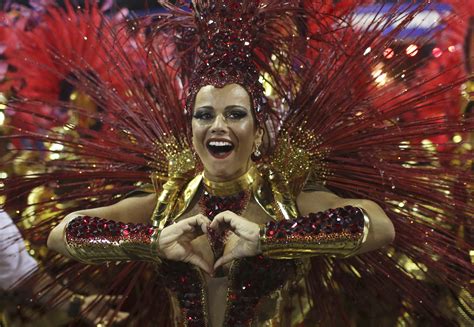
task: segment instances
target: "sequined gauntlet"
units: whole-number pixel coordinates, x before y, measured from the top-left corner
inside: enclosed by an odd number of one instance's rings
[[[138,260],[158,262],[160,261],[158,256],[157,241],[159,230],[150,225],[140,224],[125,223],[88,216],[78,216],[68,223],[65,230],[65,241],[66,247],[70,255],[75,259],[84,263],[90,264],[94,264],[112,261],[119,261]]]
[[[332,255],[340,257],[347,257],[353,255],[361,246],[365,241],[368,233],[369,223],[368,218],[361,209],[351,206],[347,206],[342,208],[332,209],[323,212],[311,213],[307,216],[300,217],[292,220],[284,220],[276,222],[269,222],[261,227],[260,236],[260,245],[263,255],[282,259],[308,256],[323,255]]]

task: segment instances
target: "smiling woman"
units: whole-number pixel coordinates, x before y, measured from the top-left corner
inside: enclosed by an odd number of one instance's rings
[[[249,301],[248,295],[242,294],[231,301],[227,296],[228,292],[241,292],[234,286],[237,277],[250,284],[261,281],[263,277],[253,269],[241,270],[242,263],[236,264],[231,274],[229,264],[242,258],[255,258],[249,261],[258,267],[270,258],[302,258],[311,255],[335,255],[344,257],[379,248],[393,240],[394,228],[387,216],[376,204],[366,200],[343,199],[326,192],[302,193],[292,200],[288,190],[275,190],[276,183],[264,175],[264,167],[257,168],[252,160],[252,153],[256,152],[262,142],[263,130],[256,121],[251,99],[244,86],[232,82],[221,87],[206,85],[199,89],[193,102],[192,137],[194,148],[204,168],[204,172],[184,185],[184,194],[193,194],[180,214],[173,214],[170,221],[156,215],[156,196],[152,195],[142,198],[130,198],[112,206],[72,213],[52,231],[47,244],[64,254],[87,263],[96,263],[104,261],[137,259],[158,262],[165,260],[181,261],[195,265],[207,274],[201,275],[191,267],[168,268],[161,273],[171,281],[180,276],[191,276],[200,295],[206,289],[206,302],[196,301],[191,305],[183,299],[190,290],[185,284],[172,288],[186,321],[202,322],[207,316],[211,326],[227,326],[237,318],[231,312]],[[252,303],[256,305],[264,300],[265,296],[295,280],[298,260],[274,262],[272,271],[262,271],[273,283],[261,289],[252,290]],[[117,222],[136,223],[134,231],[115,235],[100,227],[101,223],[110,226],[121,225]],[[237,321],[247,324],[255,319],[256,311],[248,311],[247,315],[241,315]],[[145,225],[150,218],[163,225],[163,229]],[[290,198],[286,203],[278,203],[277,194]],[[282,215],[288,219],[281,225],[274,225]],[[177,194],[170,203],[178,202],[182,195]],[[85,227],[90,231],[85,235],[81,232]],[[259,260],[254,257],[264,254]],[[91,224],[99,227],[92,229]],[[278,211],[270,210],[279,207]]]
[[[205,176],[211,181],[223,181],[233,179],[241,176],[249,169],[251,161],[251,154],[262,144],[263,129],[256,125],[249,95],[243,87],[237,84],[230,84],[220,88],[210,85],[200,89],[196,97],[192,123],[193,145],[204,166]]]
[[[194,0],[187,10],[166,3],[169,12],[146,22],[142,37],[157,33],[152,47],[136,42],[141,57],[120,75],[126,86],[110,88],[110,84],[97,82],[88,71],[73,81],[107,109],[107,115],[98,114],[102,120],[114,120],[107,131],[88,133],[77,143],[61,137],[56,138],[79,154],[71,170],[62,175],[64,162],[57,163],[59,173],[44,174],[52,181],[72,178],[74,188],[84,180],[83,193],[73,193],[72,198],[85,194],[96,208],[75,211],[65,216],[49,233],[48,246],[64,255],[89,265],[110,262],[149,261],[143,274],[163,281],[147,308],[141,303],[142,287],[129,325],[135,325],[145,309],[153,325],[154,309],[164,301],[172,307],[166,321],[171,326],[284,326],[309,325],[343,325],[359,323],[346,315],[372,316],[372,306],[359,305],[358,291],[369,292],[372,299],[389,298],[396,314],[410,308],[417,312],[438,312],[428,300],[431,296],[396,258],[418,259],[423,266],[438,268],[447,243],[458,254],[447,253],[448,263],[438,270],[451,272],[454,281],[462,281],[461,272],[471,271],[457,242],[453,218],[474,212],[472,206],[457,198],[460,185],[451,186],[458,176],[472,176],[460,168],[447,169],[437,162],[438,158],[417,145],[421,137],[471,129],[473,124],[436,120],[408,122],[399,119],[402,113],[429,107],[426,94],[407,96],[405,91],[379,107],[380,97],[369,69],[393,38],[372,27],[358,34],[352,28],[345,8],[340,19],[324,5],[313,9],[301,1],[233,0]],[[103,56],[121,70],[125,56],[113,41]],[[123,200],[124,191],[113,187],[129,182],[127,191],[147,182],[151,174],[154,189],[138,189]],[[396,224],[399,250],[379,250],[394,240]],[[137,78],[134,66],[152,67]],[[372,25],[400,17],[388,14]],[[136,285],[124,278],[128,293]],[[409,17],[395,25],[400,28],[409,23]],[[106,140],[110,132],[120,141]],[[102,185],[101,193],[92,193],[97,185]],[[130,178],[130,171],[144,172]],[[373,51],[364,55],[369,43]],[[412,203],[415,214],[407,210]],[[394,301],[392,294],[402,294]]]

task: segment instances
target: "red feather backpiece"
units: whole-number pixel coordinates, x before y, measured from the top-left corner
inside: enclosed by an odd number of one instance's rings
[[[271,148],[266,163],[286,162],[298,166],[291,154],[283,149],[288,144],[303,150],[305,163],[309,163],[312,178],[340,196],[374,200],[382,207],[395,225],[396,238],[391,247],[343,260],[324,257],[313,257],[304,290],[295,289],[295,295],[308,293],[312,307],[303,326],[368,325],[377,321],[379,325],[459,325],[472,319],[469,284],[473,274],[469,253],[473,246],[471,232],[474,213],[471,145],[457,141],[474,128],[474,118],[440,111],[440,105],[453,105],[446,94],[457,94],[466,77],[460,73],[463,61],[451,63],[440,72],[423,69],[405,85],[393,80],[380,86],[380,73],[373,74],[386,49],[395,43],[400,33],[428,4],[392,5],[388,12],[370,17],[362,27],[356,27],[354,12],[359,1],[342,1],[337,6],[317,1],[212,1],[196,0],[193,9],[204,11],[239,3],[240,10],[233,13],[244,18],[256,17],[261,21],[253,54],[272,107]],[[19,68],[14,77],[23,81],[25,86],[8,101],[9,111],[30,116],[33,126],[39,117],[48,122],[40,130],[12,124],[7,140],[22,140],[15,143],[22,153],[38,153],[33,170],[30,156],[22,157],[26,172],[3,179],[2,193],[7,197],[5,208],[21,210],[24,236],[34,246],[41,249],[52,226],[71,211],[116,203],[127,193],[148,182],[151,173],[166,179],[169,162],[174,154],[190,148],[189,114],[185,108],[185,99],[194,67],[199,64],[199,27],[188,5],[164,3],[168,13],[116,25],[99,15],[94,4],[83,8],[49,9],[40,23],[28,31],[18,31],[20,43],[15,56],[6,56],[10,64]],[[167,326],[173,324],[171,309],[164,287],[165,281],[155,276],[152,266],[142,263],[127,263],[111,266],[88,266],[73,262],[53,253],[43,253],[44,270],[71,289],[125,296],[118,307],[131,313],[131,324]],[[38,297],[54,297],[53,305],[65,300],[64,292],[47,284]],[[37,109],[43,106],[60,107],[67,115],[66,122]],[[403,64],[403,56],[395,56],[385,67],[386,72],[395,71]],[[43,191],[25,209],[26,195],[41,186]],[[71,90],[68,101],[59,97],[60,83],[66,83]],[[41,76],[50,76],[47,89],[41,86]],[[38,273],[24,283],[36,283],[43,275]],[[450,72],[449,83],[437,82]],[[52,34],[57,35],[61,42],[48,38]],[[22,57],[28,61],[27,67],[21,64]],[[418,44],[430,42],[420,38]],[[458,151],[462,145],[469,151]]]

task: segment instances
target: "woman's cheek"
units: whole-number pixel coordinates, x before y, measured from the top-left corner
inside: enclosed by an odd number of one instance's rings
[[[255,136],[255,133],[252,122],[247,122],[239,131],[239,137],[242,148],[243,148],[247,151],[251,151],[252,150]]]
[[[198,124],[193,124],[193,128],[192,141],[194,149],[197,153],[200,158],[204,155],[204,144],[203,146],[205,132],[203,132],[200,128],[196,126],[194,126]]]

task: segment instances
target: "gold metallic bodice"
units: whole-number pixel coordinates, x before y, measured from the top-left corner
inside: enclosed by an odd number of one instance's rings
[[[162,190],[159,194],[157,204],[153,213],[152,220],[154,226],[162,229],[171,221],[179,219],[188,208],[201,185],[203,184],[212,189],[216,195],[228,195],[239,191],[243,187],[247,187],[251,189],[254,199],[267,214],[274,220],[291,219],[298,217],[298,212],[294,198],[286,188],[286,184],[280,175],[265,166],[259,167],[252,165],[246,174],[234,180],[227,182],[213,182],[205,179],[202,172],[190,180],[186,181],[182,179],[170,178],[163,186]]]
[[[285,185],[279,176],[266,167],[259,167],[252,165],[246,174],[234,180],[222,183],[218,183],[207,180],[202,172],[186,182],[182,179],[172,178],[168,180],[159,194],[157,203],[152,218],[154,227],[164,228],[168,224],[180,218],[187,212],[202,186],[214,194],[222,196],[234,194],[244,189],[250,190],[255,201],[271,219],[276,220],[297,218],[298,213],[294,198],[285,189]],[[287,300],[288,296],[283,297],[275,292],[285,292],[281,287],[291,280],[294,283],[300,281],[304,270],[301,260],[276,260],[260,256],[235,260],[231,266],[228,276],[228,283],[225,324],[233,324],[236,317],[242,317],[243,313],[235,312],[241,310],[251,301],[254,315],[253,326],[257,320],[260,326],[262,312],[256,312],[257,304],[263,301],[268,304],[272,301],[274,311],[272,317],[266,317],[264,321],[270,321],[281,314],[281,302],[283,298]],[[174,302],[183,310],[187,302],[182,300],[185,294],[193,294],[201,299],[197,303],[197,311],[201,312],[205,327],[209,325],[209,319],[207,309],[207,297],[204,277],[198,268],[182,263],[163,261],[159,267],[160,274],[166,279]],[[244,284],[257,288],[250,294],[259,294],[249,297],[243,293],[242,288]],[[186,280],[188,284],[184,285],[181,280]],[[241,302],[243,296],[247,302]],[[262,268],[267,266],[273,269]]]

